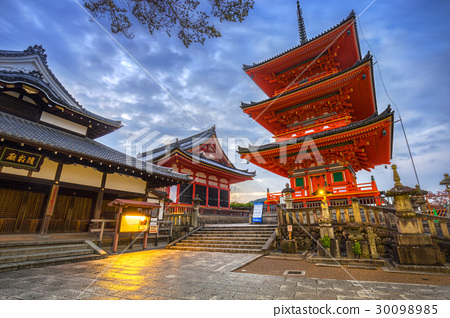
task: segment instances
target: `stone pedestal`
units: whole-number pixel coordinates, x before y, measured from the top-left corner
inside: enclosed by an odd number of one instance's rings
[[[421,219],[415,218],[416,214],[413,210],[409,195],[417,193],[417,189],[412,188],[402,185],[395,165],[392,166],[395,184],[393,188],[387,192],[387,196],[393,196],[396,210],[398,234],[395,235],[395,243],[394,254],[397,262],[402,265],[443,265],[443,263],[439,248],[433,245],[430,236],[425,235]]]
[[[299,252],[298,251],[297,242],[294,240],[285,240],[281,241],[281,249],[282,253],[290,253],[294,254]]]
[[[356,258],[369,259],[370,257],[369,245],[368,242],[363,240],[364,241],[347,241],[346,244],[346,248],[347,258]],[[361,249],[361,253],[358,257],[354,252],[353,247],[354,247],[356,242],[359,242]]]

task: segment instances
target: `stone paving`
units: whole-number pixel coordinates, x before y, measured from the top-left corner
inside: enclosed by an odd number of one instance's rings
[[[135,299],[164,300],[189,299],[264,300],[323,299],[337,300],[344,299],[433,299],[450,299],[450,286],[419,285],[322,279],[252,274],[231,271],[258,257],[254,254],[197,252],[160,249],[148,251],[129,253],[100,260],[0,273],[0,299]]]

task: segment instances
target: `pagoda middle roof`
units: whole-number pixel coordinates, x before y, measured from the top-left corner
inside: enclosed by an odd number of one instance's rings
[[[314,37],[310,39],[306,42],[302,44],[297,45],[287,50],[272,57],[262,61],[258,63],[253,63],[252,65],[248,65],[244,64],[242,68],[246,71],[257,67],[274,60],[298,49],[309,45],[314,41],[321,37],[322,37],[338,28],[356,17],[356,14],[353,9],[348,16],[340,22],[334,26]]]
[[[274,142],[258,146],[253,146],[251,145],[247,148],[238,146],[238,153],[241,154],[254,153],[269,150],[285,147],[292,145],[301,143],[309,139],[313,139],[313,140],[338,134],[366,126],[379,121],[393,116],[394,112],[389,105],[382,113],[378,114],[376,113],[369,117],[363,120],[357,122],[353,122],[345,126],[324,131],[300,137],[280,142]]]

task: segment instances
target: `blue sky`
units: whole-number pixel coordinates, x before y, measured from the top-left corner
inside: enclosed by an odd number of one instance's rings
[[[110,36],[73,0],[0,0],[0,49],[25,50],[29,45],[42,44],[46,51],[49,66],[65,87],[85,108],[106,117],[122,121],[124,127],[99,141],[125,152],[125,141],[135,133],[145,129],[152,131],[158,139],[183,138],[215,125],[226,152],[237,167],[258,172],[255,180],[234,186],[234,199],[243,202],[264,196],[266,189],[280,192],[287,180],[250,164],[242,163],[232,145],[244,145],[269,142],[270,134],[241,111],[240,102],[259,101],[267,97],[248,77],[242,69],[242,64],[249,64],[267,59],[298,44],[296,0],[257,0],[254,9],[243,23],[216,24],[222,34],[222,38],[206,40],[205,45],[194,44],[187,50],[175,36],[168,37],[163,33],[150,36],[138,23],[133,26],[135,37],[132,41],[122,36]],[[341,21],[354,9],[360,17],[357,23],[363,56],[371,48],[380,67],[383,80],[389,95],[399,108],[405,127],[422,187],[435,192],[445,172],[450,172],[450,107],[450,67],[447,60],[450,53],[450,2],[446,1],[368,0],[301,0],[308,38],[313,37]],[[397,164],[404,185],[415,186],[416,181],[400,124],[396,122],[392,163]],[[393,187],[392,171],[381,166],[370,172],[358,172],[358,182],[368,182],[373,174],[381,191]],[[379,112],[383,111],[391,102],[384,91],[377,66],[374,67]],[[99,20],[101,24],[109,31],[107,20]]]

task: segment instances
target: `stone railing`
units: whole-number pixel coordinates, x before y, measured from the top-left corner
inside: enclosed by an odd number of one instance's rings
[[[430,234],[434,238],[442,238],[450,241],[450,236],[448,226],[449,221],[450,223],[450,218],[446,217],[437,216],[423,213],[416,213],[416,217],[421,219],[427,222],[427,226],[424,227],[425,233]]]
[[[383,206],[378,206],[362,205],[356,200],[350,205],[341,205],[329,206],[330,215],[333,222],[340,225],[344,225],[348,223],[357,223],[363,225],[368,225],[380,227],[385,227],[389,229],[395,227],[395,218],[394,214],[395,210],[391,208]],[[281,207],[278,208],[278,222],[279,226],[300,224],[301,225],[319,225],[319,220],[321,217],[322,209],[320,205],[316,207],[308,207],[288,209]],[[350,222],[352,217],[354,218],[354,222]]]
[[[176,227],[187,227],[191,226],[192,222],[192,219],[191,214],[171,213],[165,213],[164,216],[164,221],[169,221],[173,222],[173,226]]]

